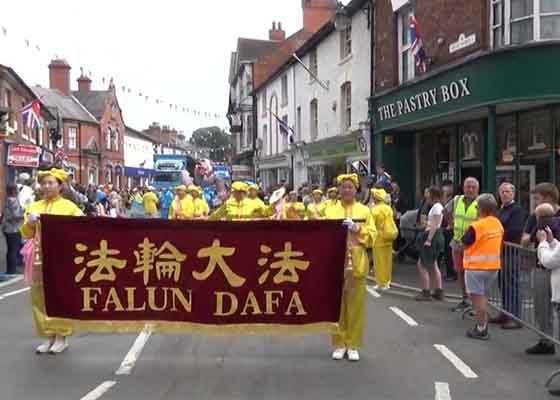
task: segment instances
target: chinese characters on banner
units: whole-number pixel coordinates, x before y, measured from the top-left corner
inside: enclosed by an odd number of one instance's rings
[[[71,321],[77,330],[112,332],[141,330],[148,323],[154,331],[169,332],[244,333],[286,333],[327,332],[336,329],[340,312],[346,240],[346,232],[339,221],[292,221],[218,222],[73,218],[45,215],[42,219],[42,265],[47,315],[52,318],[63,318]]]

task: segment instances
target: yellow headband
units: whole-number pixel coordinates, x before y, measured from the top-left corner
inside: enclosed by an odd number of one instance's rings
[[[336,192],[338,192],[338,189],[336,187],[332,187],[328,189],[327,193]]]
[[[248,191],[248,186],[246,183],[239,181],[232,183],[232,189],[233,191],[246,192]]]
[[[255,184],[251,184],[250,186],[249,184],[249,190],[253,190],[258,191],[260,190],[259,186]]]
[[[175,188],[176,193],[177,192],[180,191],[187,192],[187,187],[184,185],[180,185]]]
[[[372,190],[371,188],[371,193],[375,200],[381,201],[385,201],[386,195],[387,197],[387,192],[383,189],[379,189],[373,188]]]
[[[47,171],[39,171],[38,174],[38,178],[41,179],[47,176],[51,176],[62,182],[66,181],[69,175],[67,172],[62,169],[59,169],[53,168]]]
[[[312,194],[316,194],[323,195],[323,194],[322,190],[318,189],[316,189],[312,191]]]
[[[344,181],[348,180],[352,182],[356,188],[359,186],[359,179],[357,174],[342,174],[337,177],[337,184],[339,185]]]
[[[202,193],[202,190],[197,186],[192,184],[188,186],[187,191],[189,192],[193,192]]]

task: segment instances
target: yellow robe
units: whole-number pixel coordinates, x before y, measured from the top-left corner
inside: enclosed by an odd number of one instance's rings
[[[56,335],[63,336],[70,336],[73,332],[71,325],[63,319],[55,318],[49,318],[46,316],[44,295],[42,277],[42,271],[36,271],[37,266],[34,266],[35,269],[33,282],[31,288],[31,293],[32,311],[37,333],[40,337],[52,337]],[[70,216],[79,216],[83,215],[82,211],[71,201],[59,197],[51,201],[42,200],[32,203],[25,212],[24,223],[20,229],[21,234],[23,239],[33,239],[35,235],[35,226],[28,224],[28,216],[31,214],[46,214]]]
[[[306,219],[311,220],[317,219],[321,219],[324,215],[324,212],[325,206],[324,202],[317,203],[311,202],[313,203],[308,204],[306,212]]]
[[[174,220],[174,219],[179,220],[184,220],[193,218],[195,209],[194,208],[192,197],[186,195],[181,201],[177,196],[172,203],[169,212],[169,219]]]
[[[143,199],[144,211],[147,217],[148,216],[153,216],[158,213],[157,212],[157,207],[159,203],[159,200],[155,193],[151,192],[148,192],[144,194]]]
[[[254,211],[253,216],[256,218],[262,218],[268,216],[269,212],[268,207],[259,197],[257,197],[253,199],[247,198],[247,200],[253,204]]]
[[[384,202],[376,205],[370,210],[375,223],[376,228],[379,233],[373,245],[374,249],[373,253],[374,261],[374,268],[377,285],[383,287],[387,287],[390,285],[392,278],[393,260],[392,247],[393,242],[385,240],[381,234],[384,230],[386,224],[390,222],[394,218],[392,208]]]
[[[369,268],[369,261],[367,253],[367,248],[371,247],[377,235],[375,225],[370,211],[368,207],[357,202],[350,206],[346,207],[339,201],[325,209],[325,218],[330,219],[341,219],[349,218],[360,221],[360,230],[357,234],[349,232],[348,243],[351,260],[352,275],[346,278],[351,281],[346,282],[343,294],[339,324],[339,332],[333,336],[333,345],[337,348],[357,349],[361,347],[363,340],[365,321],[366,282]]]
[[[247,198],[246,198],[239,202],[234,198],[230,197],[225,203],[213,212],[209,219],[212,220],[219,220],[223,219],[230,220],[245,220],[252,219],[256,212],[255,205],[253,201]]]
[[[198,197],[195,199],[193,199],[194,211],[194,216],[195,218],[208,216],[209,212],[209,207],[207,203],[203,198]]]
[[[282,214],[282,220],[293,220],[304,219],[305,215],[305,207],[303,203],[299,202],[292,203],[285,203]]]

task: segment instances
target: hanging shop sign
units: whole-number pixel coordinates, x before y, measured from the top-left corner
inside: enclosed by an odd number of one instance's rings
[[[37,168],[39,165],[41,154],[41,148],[33,145],[29,145],[11,144],[8,150],[7,161],[7,165],[11,166],[29,168]]]

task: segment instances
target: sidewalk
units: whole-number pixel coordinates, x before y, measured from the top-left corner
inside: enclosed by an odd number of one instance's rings
[[[406,263],[395,263],[393,269],[393,274],[392,285],[398,288],[399,287],[410,290],[420,290],[420,280],[416,264]],[[447,295],[460,296],[461,292],[457,281],[448,282],[444,281],[443,286],[444,291]]]

